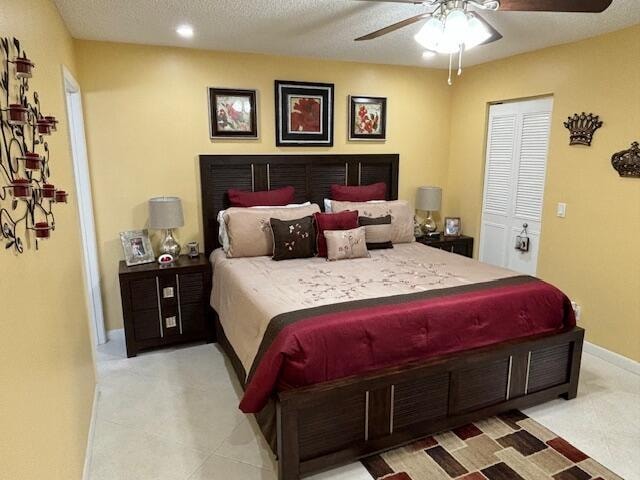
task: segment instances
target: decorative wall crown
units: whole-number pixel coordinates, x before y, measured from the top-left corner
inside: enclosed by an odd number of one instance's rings
[[[640,178],[640,144],[637,142],[633,142],[630,149],[619,152],[613,155],[612,160],[613,168],[617,171],[621,177],[633,177]]]
[[[599,116],[591,113],[587,114],[583,113],[579,115],[574,113],[573,117],[568,117],[568,121],[564,122],[564,126],[571,132],[570,139],[570,145],[583,145],[590,146],[595,132],[599,128],[603,125],[603,122],[599,120]]]

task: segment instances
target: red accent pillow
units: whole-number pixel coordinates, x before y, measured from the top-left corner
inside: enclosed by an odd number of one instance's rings
[[[331,185],[331,199],[334,200],[341,201],[364,202],[374,200],[386,200],[387,185],[383,182],[362,186],[348,186],[335,184]]]
[[[287,186],[281,188],[265,191],[258,191],[254,192],[248,191],[243,191],[236,189],[229,189],[227,193],[232,207],[274,206],[283,206],[294,202],[295,190],[293,186]]]
[[[331,213],[314,213],[314,217],[316,228],[316,249],[319,257],[327,257],[327,246],[324,234],[324,230],[349,230],[358,227],[358,211],[343,211],[345,212]]]

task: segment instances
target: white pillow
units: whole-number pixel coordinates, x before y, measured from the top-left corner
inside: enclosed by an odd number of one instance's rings
[[[219,233],[218,238],[224,252],[227,253],[229,249],[230,242],[229,241],[229,237],[226,226],[223,216],[226,210],[220,210],[217,216],[217,220],[219,225]],[[249,208],[257,209],[272,208],[293,208],[307,206],[311,205],[311,201],[298,204],[290,204],[283,206],[262,206],[246,207]]]

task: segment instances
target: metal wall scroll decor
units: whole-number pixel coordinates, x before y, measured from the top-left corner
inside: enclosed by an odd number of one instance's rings
[[[570,145],[581,145],[590,146],[595,132],[598,129],[603,125],[603,122],[599,120],[599,116],[583,112],[579,115],[576,113],[565,122],[564,125],[570,132]]]
[[[58,122],[54,116],[43,115],[37,92],[33,92],[29,101],[29,81],[35,67],[16,38],[0,37],[0,49],[3,54],[0,83],[0,228],[6,251],[12,249],[19,254],[24,252],[25,245],[30,246],[33,239],[37,250],[39,240],[48,239],[55,228],[55,218],[51,207],[56,203],[67,203],[68,193],[57,188],[50,182],[50,151],[45,138],[56,131]]]
[[[612,157],[612,167],[618,172],[621,177],[631,177],[640,178],[640,146],[639,142],[633,142],[630,149],[615,153]]]

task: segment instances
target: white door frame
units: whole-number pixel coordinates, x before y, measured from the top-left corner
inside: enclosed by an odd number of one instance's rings
[[[77,201],[82,239],[84,275],[91,329],[94,344],[103,344],[107,341],[104,321],[100,281],[97,244],[93,211],[92,192],[87,153],[80,86],[68,69],[64,65],[62,69],[71,149],[76,189]]]
[[[486,141],[483,192],[480,225],[479,260],[532,275],[536,275],[542,225],[542,214],[546,184],[546,173],[548,161],[554,99],[552,95],[539,97],[521,99],[489,104]],[[519,171],[523,157],[523,142],[525,115],[549,114],[549,121],[546,139],[547,143],[542,171],[542,194],[539,218],[518,215],[516,208],[519,189]],[[487,187],[489,180],[489,158],[491,154],[493,118],[514,118],[512,147],[508,191],[508,205],[506,211],[491,211],[487,209]],[[514,256],[516,238],[523,230],[524,223],[528,224],[527,236],[531,239],[530,249],[527,253],[519,252],[521,256]],[[484,255],[487,242],[492,246],[503,245],[502,258],[501,262],[490,262]],[[502,231],[502,243],[498,243],[501,235],[492,238],[493,242],[487,239],[489,229]],[[505,147],[501,146],[503,158],[505,153]],[[500,217],[505,217],[507,222],[502,222]],[[499,111],[493,117],[494,109]],[[517,219],[519,224],[514,226]]]

